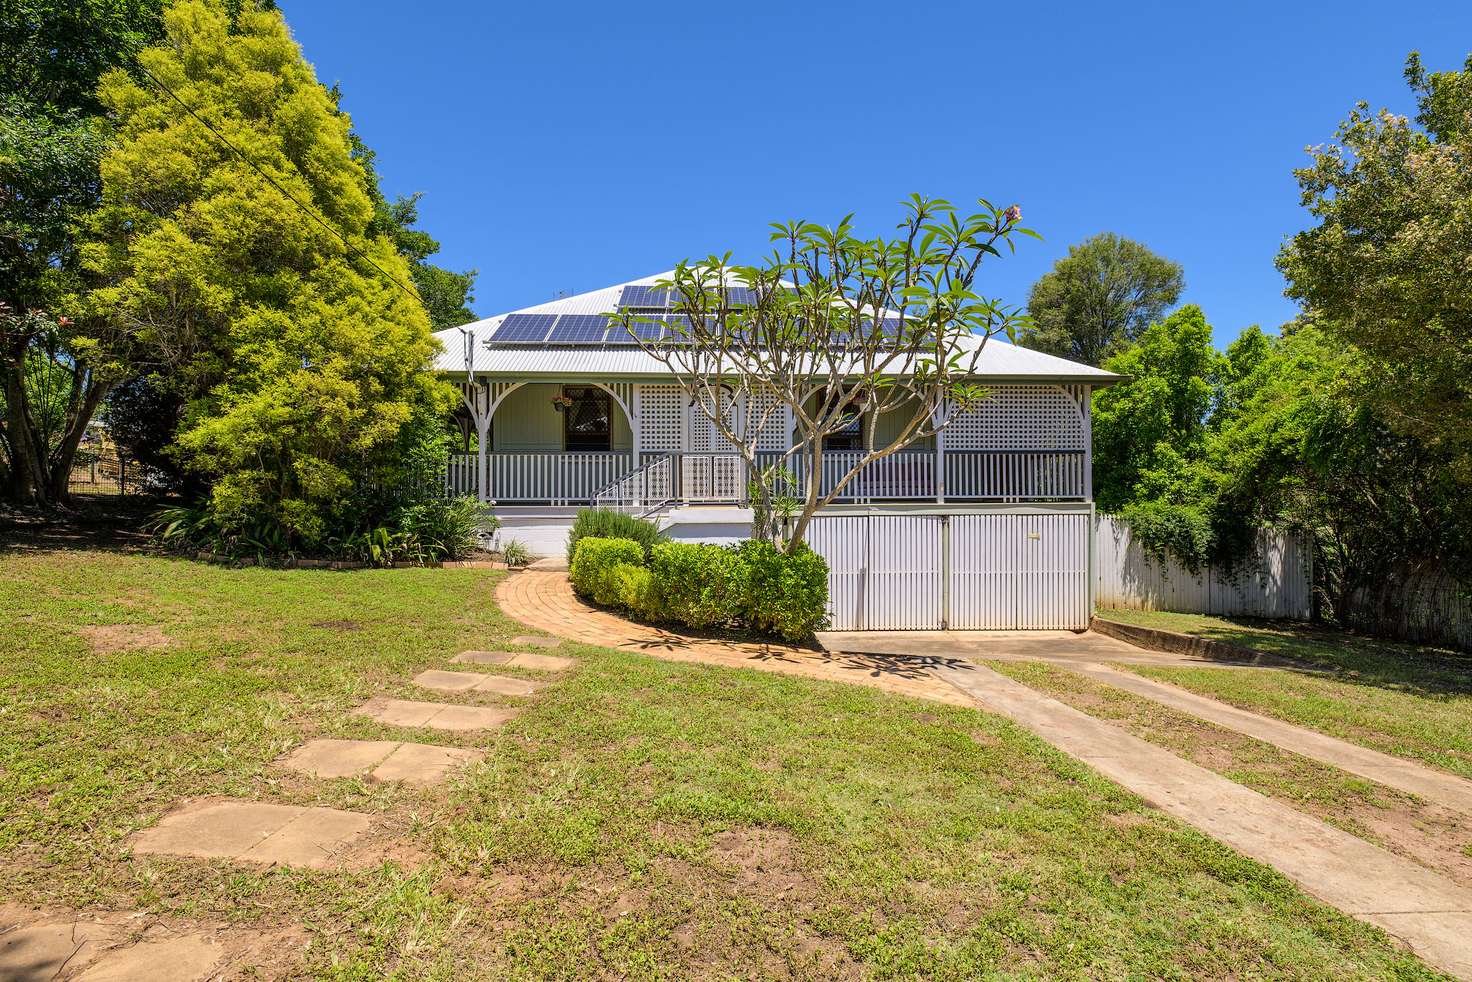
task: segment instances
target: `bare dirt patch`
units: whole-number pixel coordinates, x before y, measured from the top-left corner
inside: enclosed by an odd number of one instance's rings
[[[89,625],[76,628],[77,633],[88,642],[94,653],[105,654],[151,648],[165,647],[171,642],[161,628],[153,625],[115,624],[111,625]]]
[[[797,899],[810,900],[816,893],[816,887],[800,867],[792,834],[780,829],[750,827],[729,830],[717,836],[711,847],[712,855],[720,865],[734,870],[734,887],[742,894],[773,905]]]

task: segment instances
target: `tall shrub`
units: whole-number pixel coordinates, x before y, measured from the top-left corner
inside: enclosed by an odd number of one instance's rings
[[[449,393],[427,370],[435,345],[406,262],[376,225],[367,175],[351,155],[350,124],[304,60],[278,12],[243,7],[233,24],[222,9],[203,0],[178,0],[166,13],[164,44],[140,52],[139,63],[178,98],[119,70],[104,77],[99,94],[116,121],[117,142],[102,161],[103,203],[91,222],[84,263],[105,285],[91,295],[91,315],[125,324],[156,349],[166,377],[187,399],[176,448],[186,465],[213,485],[207,506],[218,524],[273,523],[293,546],[314,547],[339,528],[355,487],[393,481],[402,428],[418,414],[445,412]]]
[[[567,553],[569,562],[573,561],[579,541],[589,536],[632,540],[640,544],[647,560],[654,545],[668,539],[655,523],[620,512],[604,509],[590,508],[579,510],[569,535]]]

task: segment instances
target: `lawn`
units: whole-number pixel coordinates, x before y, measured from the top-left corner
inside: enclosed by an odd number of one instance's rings
[[[1414,759],[1472,779],[1472,655],[1431,647],[1384,641],[1298,623],[1219,618],[1202,615],[1115,609],[1098,612],[1104,618],[1224,640],[1290,657],[1324,671],[1315,672],[1269,669],[1174,668],[1121,666],[1249,710],[1257,711],[1392,754]]]
[[[995,716],[858,687],[569,646],[581,667],[535,697],[498,734],[458,739],[488,749],[487,760],[440,789],[305,779],[271,764],[308,736],[388,737],[403,734],[348,712],[371,695],[413,695],[407,679],[466,647],[493,648],[521,630],[493,607],[494,573],[470,570],[326,571],[236,570],[117,552],[8,552],[0,556],[0,887],[11,903],[147,911],[178,921],[220,921],[306,941],[302,975],[337,979],[1014,977],[1309,978],[1436,978],[1378,932],[1305,897],[1280,876],[1185,828]],[[393,858],[363,872],[272,869],[129,855],[125,839],[185,798],[210,794],[370,811]],[[412,735],[427,742],[456,742],[427,730]]]

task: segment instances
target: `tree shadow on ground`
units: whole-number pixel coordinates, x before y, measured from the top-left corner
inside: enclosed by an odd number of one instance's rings
[[[76,496],[68,504],[45,508],[21,507],[0,505],[0,554],[70,550],[92,550],[126,552],[143,551],[151,539],[142,529],[147,521],[161,506],[162,502],[150,496]]]

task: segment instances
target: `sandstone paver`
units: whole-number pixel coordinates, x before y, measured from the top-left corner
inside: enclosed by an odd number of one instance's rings
[[[485,753],[478,750],[442,747],[413,743],[403,743],[370,773],[370,778],[377,781],[397,781],[418,785],[428,785],[442,782],[455,768],[483,759]]]
[[[543,684],[522,679],[478,673],[429,670],[415,677],[414,682],[422,687],[436,690],[456,692],[473,691],[515,696],[525,696],[533,694]]]
[[[214,940],[203,936],[192,934],[144,941],[109,952],[77,977],[77,982],[197,982],[213,977],[225,954],[223,946]]]
[[[463,651],[450,660],[454,663],[488,665],[500,665],[547,672],[558,672],[574,667],[577,661],[573,658],[527,652],[474,651]]]
[[[497,728],[516,714],[515,710],[505,707],[487,707],[461,706],[435,702],[374,698],[356,709],[355,713],[367,716],[389,725],[408,727],[421,727],[452,731],[467,731]]]
[[[294,770],[323,778],[364,776],[400,746],[399,742],[331,739],[314,739],[293,751],[281,760],[282,765]]]
[[[412,680],[421,687],[439,691],[458,692],[471,690],[484,676],[476,673],[435,670],[427,670],[422,672]]]
[[[109,926],[81,921],[35,925],[12,930],[0,936],[0,978],[10,982],[49,982],[65,970],[79,968],[93,962],[116,937],[117,931]]]
[[[469,650],[460,652],[451,659],[452,663],[467,664],[492,665],[503,665],[510,661],[515,654],[514,652]]]
[[[1472,815],[1472,782],[1403,758],[1395,757],[1296,725],[1231,706],[1166,683],[1099,665],[1072,665],[1073,670],[1224,727],[1420,797],[1466,815]],[[1255,669],[1259,671],[1276,671],[1280,669]]]
[[[131,841],[134,853],[157,853],[209,859],[216,858],[314,868],[329,868],[340,854],[370,827],[370,816],[331,808],[291,806],[240,801],[211,801],[188,806],[163,818],[157,826],[137,833]]]
[[[485,755],[480,751],[405,742],[314,739],[283,758],[282,765],[318,777],[361,777],[375,781],[396,781],[420,785],[434,784],[444,780],[455,767],[481,759]]]
[[[0,982],[32,982],[62,980],[93,982],[194,982],[217,978],[229,968],[252,972],[269,962],[276,970],[287,970],[295,960],[294,946],[288,937],[261,935],[253,931],[194,925],[177,928],[143,912],[108,912],[42,911],[0,904]]]
[[[675,661],[722,665],[875,687],[898,693],[956,705],[970,705],[972,700],[933,674],[931,668],[958,660],[924,655],[907,659],[802,648],[779,643],[699,638],[637,623],[585,604],[574,593],[564,572],[528,569],[497,584],[496,601],[504,613],[531,628],[576,641]]]
[[[473,691],[512,696],[528,696],[533,694],[539,689],[543,687],[545,683],[503,676],[485,675],[474,687]]]
[[[1250,857],[1274,867],[1315,896],[1349,914],[1377,925],[1405,941],[1421,958],[1451,974],[1472,979],[1472,892],[1447,878],[1229,780],[984,667],[972,666],[969,671],[950,666],[936,671],[985,709],[1008,717],[1163,810]]]

